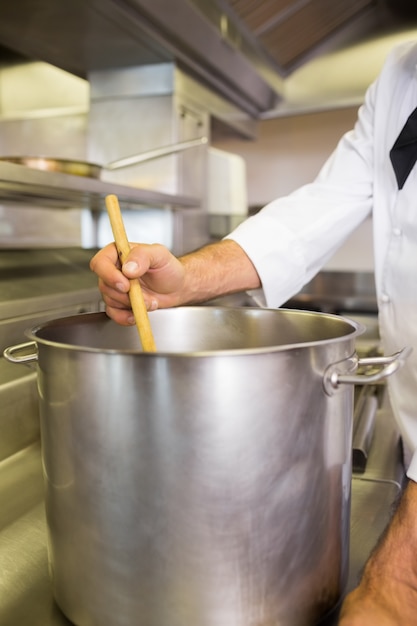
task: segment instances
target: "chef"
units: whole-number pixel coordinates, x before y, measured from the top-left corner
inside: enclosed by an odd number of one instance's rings
[[[134,245],[126,263],[120,269],[114,244],[105,247],[91,260],[91,268],[97,273],[108,315],[120,324],[134,324],[128,298],[129,278],[140,278],[148,310],[199,302],[218,296],[246,290],[251,292],[262,305],[278,307],[301,289],[322,267],[344,241],[369,215],[373,215],[375,272],[381,335],[385,353],[392,353],[406,346],[415,348],[404,366],[389,381],[390,398],[403,437],[409,481],[391,523],[368,562],[359,585],[344,601],[340,619],[340,626],[405,626],[417,624],[417,213],[417,112],[412,115],[417,106],[417,43],[410,42],[395,49],[389,56],[379,77],[369,89],[354,128],[344,136],[314,182],[303,187],[286,197],[275,200],[243,223],[225,239],[178,259],[161,245]],[[417,18],[417,8],[411,8]]]

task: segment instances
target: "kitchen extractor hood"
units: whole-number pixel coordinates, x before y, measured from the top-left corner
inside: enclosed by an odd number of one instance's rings
[[[0,44],[28,58],[44,61],[81,77],[86,77],[91,71],[174,61],[190,74],[254,117],[273,106],[279,98],[279,76],[274,76],[275,85],[265,79],[261,70],[269,65],[260,55],[256,55],[256,66],[230,38],[223,25],[220,29],[192,2],[185,0],[73,0],[69,3],[65,0],[16,0],[0,5]]]
[[[218,0],[218,3],[231,18],[254,44],[267,58],[280,76],[287,76],[299,67],[326,50],[338,48],[342,45],[356,41],[371,33],[379,32],[388,22],[392,25],[392,17],[386,7],[385,0],[260,0],[253,2],[246,0]],[[207,4],[204,0],[192,0],[201,6]]]
[[[389,4],[407,4],[407,0],[124,0],[123,0],[36,0],[14,0],[0,5],[0,45],[28,58],[42,60],[83,78],[92,71],[175,61],[180,67],[256,119],[276,107],[285,99],[285,81],[306,64],[327,52],[341,49],[375,35],[408,27],[413,23],[406,17],[393,19]]]
[[[277,74],[283,78],[280,101],[275,108],[263,114],[263,118],[292,115],[344,107],[357,107],[362,103],[367,87],[377,76],[389,51],[396,45],[405,41],[417,40],[417,10],[414,0],[259,0],[255,3],[248,0],[217,0],[223,5],[224,11],[233,10],[235,22],[247,33],[266,56]],[[193,0],[200,3],[205,0]]]

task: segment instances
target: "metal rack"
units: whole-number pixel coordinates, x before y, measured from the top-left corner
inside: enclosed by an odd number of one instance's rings
[[[105,209],[104,199],[107,194],[116,194],[124,209],[145,207],[186,209],[197,208],[200,204],[199,199],[178,195],[173,195],[106,182],[90,178],[53,172],[33,170],[24,166],[8,163],[0,163],[0,199],[4,202],[15,202],[32,206],[61,209],[87,208],[93,211],[101,211]]]

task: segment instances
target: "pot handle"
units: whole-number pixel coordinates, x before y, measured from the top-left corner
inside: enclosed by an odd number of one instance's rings
[[[325,372],[324,377],[324,385],[326,392],[330,395],[342,384],[361,385],[372,384],[380,382],[395,373],[405,362],[411,352],[411,347],[406,347],[401,350],[388,356],[380,356],[359,358],[355,357],[348,359],[351,365],[355,370],[359,367],[366,367],[375,366],[379,368],[375,373],[369,374],[344,374],[340,372],[340,364],[336,363],[329,366]]]
[[[37,361],[38,357],[37,349],[37,345],[35,341],[31,341],[6,348],[3,353],[3,357],[10,362],[20,364],[27,364],[32,362]],[[19,352],[25,352],[25,354],[21,354],[19,357]],[[28,353],[29,349],[31,351]]]

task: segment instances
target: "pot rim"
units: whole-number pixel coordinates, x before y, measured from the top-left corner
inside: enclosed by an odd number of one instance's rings
[[[332,344],[354,339],[365,331],[365,326],[355,320],[336,314],[294,309],[280,308],[241,307],[203,306],[194,305],[167,309],[160,309],[150,313],[150,317],[161,312],[165,312],[169,310],[176,311],[183,309],[199,311],[208,309],[212,312],[221,311],[233,311],[237,310],[259,312],[281,312],[293,315],[301,315],[328,318],[344,324],[350,327],[351,331],[343,335],[327,338],[293,343],[252,347],[215,349],[211,350],[199,350],[178,352],[174,351],[167,351],[145,352],[140,349],[118,348],[106,348],[62,342],[40,337],[38,333],[50,327],[71,324],[75,324],[82,319],[88,319],[106,320],[110,324],[117,324],[103,312],[89,312],[50,320],[35,327],[25,331],[25,335],[37,344],[78,352],[97,354],[129,355],[137,357],[152,358],[165,357],[182,357],[187,358],[225,356],[253,355],[292,351],[296,349],[304,349]]]

